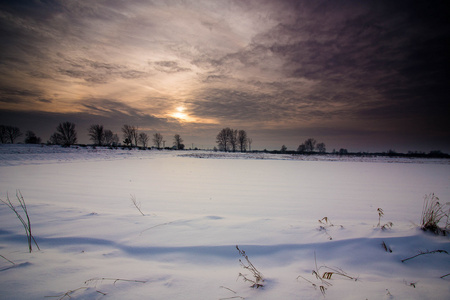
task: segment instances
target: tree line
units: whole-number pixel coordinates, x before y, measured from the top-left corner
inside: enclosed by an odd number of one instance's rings
[[[138,126],[125,124],[121,129],[124,141],[120,143],[119,135],[99,124],[93,124],[88,129],[88,135],[94,146],[100,146],[117,147],[123,145],[130,147],[140,147],[147,148],[151,138],[144,132],[139,132]],[[216,137],[217,147],[213,147],[215,151],[230,151],[234,152],[238,151],[242,152],[251,151],[252,140],[245,130],[239,130],[226,127],[219,132]],[[67,146],[75,145],[78,141],[76,127],[74,123],[68,122],[63,122],[56,127],[56,131],[52,134],[47,142],[49,144]],[[398,153],[393,150],[387,152],[375,153],[350,153],[346,149],[342,148],[337,151],[333,149],[332,154],[343,155],[370,155],[393,156],[420,157],[449,158],[449,155],[438,150],[434,150],[427,153],[414,151],[410,151],[406,154]],[[313,138],[308,138],[298,146],[297,151],[288,151],[286,146],[282,145],[281,150],[270,151],[264,150],[265,152],[299,154],[309,154],[313,153],[326,154],[326,145],[322,142],[318,142]],[[18,139],[24,135],[18,127],[5,125],[0,125],[0,143],[4,144],[9,143],[14,144]],[[24,142],[28,144],[41,144],[42,140],[33,131],[29,130],[25,134],[25,138]],[[151,139],[156,148],[165,148],[165,142],[161,133],[154,133]],[[183,150],[185,147],[183,140],[179,134],[175,134],[173,138],[173,145],[172,149]]]
[[[56,131],[52,134],[46,144],[59,145],[66,147],[77,144],[78,140],[76,126],[73,122],[63,122],[56,127]],[[117,147],[121,145],[118,134],[106,129],[100,124],[93,124],[88,129],[88,136],[95,146],[102,146]],[[147,149],[150,138],[145,132],[139,132],[138,126],[125,124],[121,129],[124,139],[123,144],[128,147],[136,147],[141,146]],[[10,126],[0,125],[0,143],[15,143],[17,139],[24,135],[18,127]],[[42,143],[41,138],[36,136],[33,131],[26,131],[25,143],[30,144],[38,144]],[[156,148],[161,148],[165,142],[161,133],[154,133],[152,140]],[[180,135],[176,134],[173,139],[173,148],[179,150],[183,150],[185,146]]]

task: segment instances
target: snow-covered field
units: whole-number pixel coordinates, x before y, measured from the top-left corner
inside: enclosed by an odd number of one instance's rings
[[[209,152],[139,151],[16,145],[0,145],[0,199],[17,203],[16,190],[20,190],[26,202],[31,221],[32,231],[41,250],[29,253],[24,228],[13,212],[5,205],[0,205],[0,299],[137,299],[324,299],[450,299],[450,276],[440,277],[450,272],[450,256],[444,252],[422,255],[404,262],[402,260],[425,251],[442,250],[450,252],[449,238],[424,232],[418,228],[424,196],[433,192],[444,202],[450,201],[450,160],[424,160],[375,158],[297,157],[263,154],[226,154]],[[263,288],[254,289],[238,273],[253,279],[252,273],[240,265],[239,259],[247,263],[237,250],[236,245],[246,253],[253,264],[264,276]],[[377,226],[379,221],[378,208],[384,211],[380,225],[393,222],[392,229],[382,230]],[[322,282],[311,273],[335,272],[330,279]],[[132,197],[139,201],[144,217],[132,203]],[[392,252],[384,251],[383,242]],[[339,276],[336,271],[351,277]]]

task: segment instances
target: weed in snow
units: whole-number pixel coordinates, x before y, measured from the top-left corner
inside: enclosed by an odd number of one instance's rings
[[[29,251],[31,254],[32,250],[32,243],[34,242],[39,251],[40,249],[31,231],[31,223],[30,219],[24,198],[19,190],[17,190],[16,193],[16,197],[19,203],[19,206],[25,214],[26,221],[24,218],[18,211],[16,207],[12,203],[10,200],[8,194],[7,196],[7,200],[5,201],[1,199],[0,200],[3,203],[9,207],[16,215],[16,216],[21,222],[26,232]]]
[[[449,219],[450,211],[450,206],[448,201],[446,204],[441,204],[439,198],[432,194],[425,196],[424,201],[422,214],[421,225],[422,230],[426,231],[430,231],[436,234],[441,234],[446,235],[450,229]],[[443,225],[440,225],[441,220],[443,221]]]
[[[242,277],[244,281],[248,281],[254,284],[250,287],[255,288],[263,287],[262,281],[264,283],[264,279],[262,273],[257,270],[256,268],[250,261],[244,250],[239,249],[238,245],[236,248],[241,256],[244,257],[247,262],[247,265],[243,263],[241,259],[239,259],[239,261],[241,265],[244,269],[248,270],[252,273],[253,277],[253,279],[249,278],[245,275],[241,273],[240,272],[238,278]]]

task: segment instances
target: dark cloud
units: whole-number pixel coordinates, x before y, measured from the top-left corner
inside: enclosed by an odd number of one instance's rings
[[[0,88],[0,102],[7,103],[29,103],[33,101],[39,101],[42,94],[40,91],[18,88],[6,87],[2,87],[4,88]]]
[[[189,68],[184,68],[179,66],[178,62],[174,61],[158,61],[151,63],[152,62],[148,63],[151,65],[153,64],[155,69],[158,71],[166,73],[174,73],[185,72],[189,72],[192,70]]]
[[[94,115],[102,118],[114,120],[133,120],[133,122],[141,124],[145,124],[147,126],[159,126],[168,121],[162,118],[158,118],[152,115],[146,113],[136,108],[130,106],[122,102],[116,100],[106,99],[86,99],[81,101],[81,105],[85,108],[85,113]]]
[[[58,55],[62,58],[61,67],[57,70],[60,74],[74,78],[81,79],[89,83],[104,84],[120,78],[129,79],[135,79],[148,77],[149,73],[146,71],[135,70],[126,66],[82,58],[73,59],[69,58],[65,58],[62,54]]]

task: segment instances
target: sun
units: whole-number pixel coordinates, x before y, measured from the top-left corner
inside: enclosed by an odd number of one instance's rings
[[[176,119],[181,122],[195,123],[210,124],[217,124],[217,121],[213,119],[201,118],[201,119],[189,116],[190,115],[186,112],[187,108],[183,106],[179,106],[177,107],[176,107],[174,112],[169,114],[169,116]]]
[[[176,112],[172,113],[171,116],[182,121],[190,121],[191,118],[185,113],[183,112],[187,109],[186,108],[182,106],[179,106],[175,108]]]

